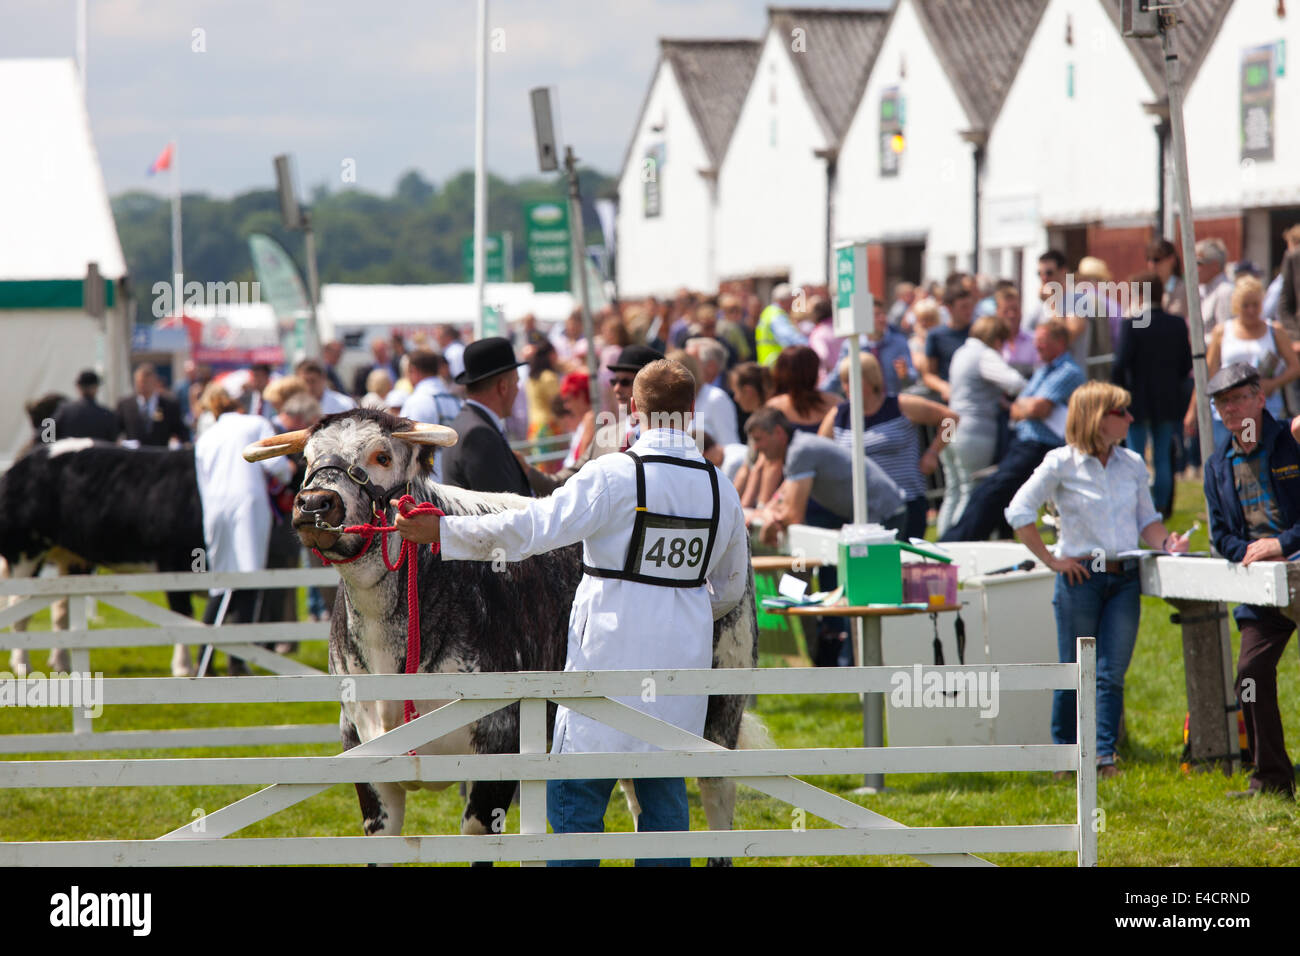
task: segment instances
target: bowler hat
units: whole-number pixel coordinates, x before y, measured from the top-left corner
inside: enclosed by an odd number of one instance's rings
[[[91,387],[101,385],[101,380],[97,373],[92,369],[84,369],[78,376],[75,383],[79,387]]]
[[[1237,362],[1220,369],[1209,381],[1207,385],[1207,392],[1212,397],[1237,387],[1253,383],[1258,384],[1260,380],[1260,375],[1257,369],[1246,363]]]
[[[638,372],[644,367],[652,362],[663,359],[664,355],[655,349],[642,345],[629,345],[622,349],[616,362],[608,365],[607,368],[612,371]]]
[[[526,364],[517,360],[510,342],[502,337],[492,337],[471,342],[463,351],[464,369],[455,379],[456,384],[470,385]]]

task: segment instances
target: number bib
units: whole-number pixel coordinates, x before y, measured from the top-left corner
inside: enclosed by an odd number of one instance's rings
[[[593,568],[584,563],[583,570],[589,574],[669,587],[698,587],[703,585],[717,530],[720,506],[716,471],[711,464],[677,459],[666,456],[645,456],[645,461],[707,471],[712,495],[712,509],[710,518],[687,518],[650,512],[646,507],[644,460],[630,451],[626,453],[636,462],[637,502],[633,530],[624,567],[619,570]]]

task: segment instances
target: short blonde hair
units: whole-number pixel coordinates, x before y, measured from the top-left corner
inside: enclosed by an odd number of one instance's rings
[[[1240,316],[1240,306],[1245,299],[1251,297],[1259,298],[1262,302],[1264,291],[1263,285],[1258,278],[1250,275],[1242,275],[1235,283],[1231,297],[1230,309],[1233,316]]]
[[[215,419],[228,412],[242,410],[238,401],[231,396],[224,386],[219,382],[214,381],[208,384],[203,391],[199,408],[211,412]]]
[[[878,360],[872,353],[864,351],[860,353],[860,361],[863,383],[877,392],[883,392],[884,388],[883,372]],[[845,385],[846,393],[851,369],[851,358],[845,357],[839,364],[839,377]]]
[[[992,348],[1000,348],[1010,337],[1010,330],[1006,322],[994,315],[982,316],[973,323],[969,332],[969,337],[977,339]]]
[[[1131,395],[1127,390],[1107,382],[1090,381],[1075,390],[1069,401],[1066,426],[1066,440],[1068,444],[1086,454],[1099,455],[1105,451],[1107,447],[1101,436],[1101,424],[1107,412],[1117,408],[1127,408],[1131,403]]]
[[[281,377],[270,382],[263,390],[263,398],[273,406],[278,411],[287,400],[295,395],[308,391],[306,383],[299,377],[295,375]]]
[[[935,324],[939,321],[940,315],[938,303],[933,298],[927,298],[915,304],[911,310],[917,322],[923,325]]]
[[[661,359],[647,364],[636,375],[633,386],[633,398],[638,412],[648,417],[657,415],[685,415],[691,412],[696,397],[696,381],[692,374],[682,362],[669,359]]]

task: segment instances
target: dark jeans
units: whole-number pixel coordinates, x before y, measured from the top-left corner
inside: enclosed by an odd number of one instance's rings
[[[1286,750],[1277,692],[1277,667],[1296,624],[1273,608],[1255,607],[1258,619],[1239,621],[1241,637],[1236,690],[1242,709],[1249,744],[1256,766],[1250,782],[1251,788],[1295,794],[1294,768]]]
[[[611,779],[547,780],[547,802],[548,818],[554,833],[604,833],[604,817],[616,779]],[[636,798],[642,809],[637,821],[637,832],[689,831],[689,807],[683,778],[639,778],[634,781]],[[672,867],[689,867],[690,859],[667,858],[663,859],[636,859],[635,866]],[[600,861],[593,859],[548,861],[548,867],[598,866]]]
[[[906,502],[905,509],[883,523],[885,528],[898,532],[900,539],[905,541],[912,538],[923,538],[925,533],[928,507],[927,499],[923,496]]]
[[[1003,513],[1020,487],[1025,483],[1053,445],[1013,438],[996,472],[975,489],[961,518],[941,537],[939,541],[985,541],[1003,521]]]

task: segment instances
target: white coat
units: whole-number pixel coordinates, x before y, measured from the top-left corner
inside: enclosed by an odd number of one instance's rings
[[[743,597],[750,572],[745,524],[739,498],[731,484],[719,476],[719,522],[706,572],[707,585],[694,588],[669,587],[584,574],[578,586],[570,618],[565,671],[690,668],[707,669],[712,666],[713,622],[734,608]],[[533,501],[527,508],[479,516],[447,516],[440,521],[442,555],[449,560],[493,560],[519,560],[582,540],[584,563],[595,568],[622,569],[632,534],[636,504],[635,464],[627,455],[610,453],[591,461],[549,497]],[[647,465],[647,510],[687,518],[707,518],[712,508],[711,495],[700,497],[698,471],[666,465]],[[553,747],[555,753],[648,751],[660,749],[561,706],[558,712]],[[620,697],[621,702],[692,733],[703,735],[708,698],[659,695],[654,701]],[[642,455],[660,455],[702,463],[693,439],[678,430],[656,429],[645,432],[631,450]]]
[[[263,417],[229,411],[221,416],[199,437],[194,447],[197,483],[202,506],[207,569],[211,571],[256,571],[265,569],[268,544],[273,519],[266,481],[268,475],[286,483],[293,471],[289,459],[280,457],[249,464],[240,454],[248,444],[275,434],[274,427]]]

